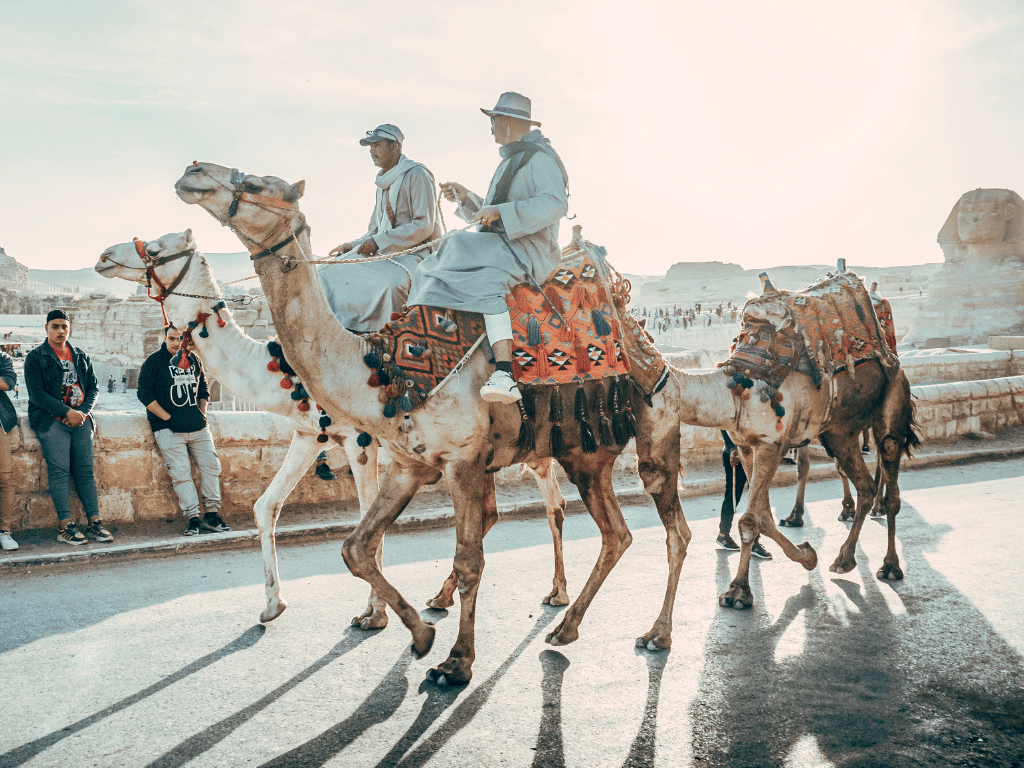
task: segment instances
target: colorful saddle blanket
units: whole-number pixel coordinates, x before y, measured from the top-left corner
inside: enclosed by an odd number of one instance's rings
[[[848,272],[841,272],[798,292],[772,290],[744,305],[742,329],[735,342],[729,358],[723,365],[750,379],[761,379],[776,387],[797,364],[804,352],[815,384],[846,369],[854,376],[857,363],[877,358],[890,376],[899,366],[895,350],[896,341],[891,309],[884,299],[874,306],[860,279]]]
[[[513,333],[513,375],[522,385],[563,385],[626,375],[635,370],[642,378],[636,383],[648,397],[666,377],[666,363],[648,340],[636,338],[631,327],[625,343],[619,318],[628,300],[628,287],[602,257],[604,249],[573,244],[563,250],[563,259],[539,292],[529,285],[518,285],[507,298]],[[384,415],[389,418],[401,411],[413,411],[450,374],[485,333],[482,315],[416,305],[400,316],[396,313],[383,329],[367,336],[372,347],[363,360],[372,371],[367,383],[379,388]]]

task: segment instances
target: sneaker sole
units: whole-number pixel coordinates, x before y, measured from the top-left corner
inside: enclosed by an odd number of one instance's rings
[[[770,554],[759,554],[752,551],[751,555],[760,559],[768,561],[773,559],[773,556]]]
[[[210,525],[205,523],[201,523],[202,529],[213,532],[230,532],[230,527],[218,528]]]
[[[75,541],[71,541],[63,539],[58,537],[56,541],[66,544],[74,546],[78,546],[86,544],[88,542],[85,540]]]
[[[518,391],[514,394],[510,392],[506,392],[490,390],[486,392],[481,392],[482,399],[488,402],[495,402],[505,404],[511,404],[521,400],[521,395]]]
[[[107,537],[102,537],[92,536],[87,534],[87,539],[98,542],[111,542],[114,540],[113,536]]]

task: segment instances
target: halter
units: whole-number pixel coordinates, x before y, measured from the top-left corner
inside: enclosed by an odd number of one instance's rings
[[[252,240],[236,230],[230,223],[232,218],[237,214],[239,203],[245,202],[264,208],[298,211],[297,204],[272,197],[243,191],[238,186],[245,181],[247,174],[231,168],[230,186],[225,184],[202,168],[201,169],[206,176],[227,189],[232,193],[232,201],[228,210],[227,221],[222,222],[243,239],[261,249],[256,253],[249,252],[252,262],[269,255],[273,255],[292,242],[300,235],[309,228],[305,221],[285,239],[272,246]],[[281,268],[284,273],[295,267],[295,260],[281,258]],[[199,167],[198,161],[193,161],[193,166]]]

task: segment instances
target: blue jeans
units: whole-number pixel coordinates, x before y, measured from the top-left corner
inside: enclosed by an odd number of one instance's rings
[[[60,522],[71,518],[69,479],[74,477],[76,490],[88,519],[99,518],[97,490],[93,472],[94,456],[94,432],[93,423],[90,418],[80,427],[72,428],[55,419],[47,430],[37,433],[46,463],[49,491]]]

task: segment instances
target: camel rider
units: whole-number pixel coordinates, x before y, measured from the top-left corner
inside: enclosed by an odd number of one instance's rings
[[[373,162],[380,170],[376,177],[376,201],[367,232],[353,241],[344,243],[332,250],[331,254],[354,252],[356,256],[368,257],[403,251],[440,237],[442,233],[436,218],[436,195],[434,178],[426,167],[407,158],[401,151],[405,136],[397,126],[384,124],[367,133],[358,143],[368,148]],[[351,331],[376,331],[389,321],[392,312],[401,311],[407,299],[414,270],[429,250],[425,248],[392,259],[321,267],[319,274],[329,305],[344,327]]]
[[[491,130],[503,158],[492,178],[485,200],[455,182],[440,185],[448,201],[458,201],[457,215],[466,221],[481,225],[480,232],[460,232],[445,240],[437,252],[424,259],[416,270],[408,304],[433,306],[482,313],[497,369],[479,392],[486,401],[510,403],[522,398],[511,374],[512,338],[511,320],[506,307],[506,296],[514,286],[532,280],[542,284],[555,269],[560,258],[558,236],[560,219],[567,214],[567,174],[559,156],[537,128],[541,123],[532,119],[530,98],[510,91],[501,95],[493,110],[481,109],[491,120]]]

